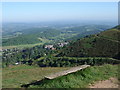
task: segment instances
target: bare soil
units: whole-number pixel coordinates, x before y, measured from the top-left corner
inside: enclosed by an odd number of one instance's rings
[[[94,84],[90,84],[89,88],[118,88],[119,87],[120,89],[119,84],[119,82],[117,78],[110,78],[110,79],[102,81],[95,82]]]

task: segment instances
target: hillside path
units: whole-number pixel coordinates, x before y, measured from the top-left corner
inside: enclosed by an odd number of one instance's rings
[[[99,81],[95,83],[90,85],[89,88],[118,88],[119,87],[120,88],[118,83],[119,83],[117,78],[110,78],[110,79],[102,81]]]

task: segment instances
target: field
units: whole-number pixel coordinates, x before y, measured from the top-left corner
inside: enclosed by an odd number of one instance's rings
[[[18,65],[16,66],[10,66],[12,67],[3,68],[2,77],[3,75],[2,80],[3,78],[2,82],[3,86],[1,87],[6,88],[20,88],[21,85],[26,84],[27,84],[36,80],[41,80],[44,76],[49,74],[52,73],[68,69],[68,67],[66,68],[61,68],[57,67],[53,68],[55,67],[51,68],[52,67],[43,68],[32,66],[22,65]]]
[[[6,49],[19,48],[19,49],[31,47],[38,45],[41,45],[43,43],[39,43],[35,44],[28,44],[22,45],[10,46],[3,46],[2,49]]]
[[[38,45],[42,45],[46,43],[49,43],[50,41],[51,40],[44,39],[43,38],[41,43],[32,44],[28,44],[18,45],[6,46],[2,46],[2,49],[6,49],[19,48],[19,49],[26,48],[30,48]]]

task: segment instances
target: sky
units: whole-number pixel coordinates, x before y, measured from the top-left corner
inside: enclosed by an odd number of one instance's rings
[[[118,17],[118,3],[116,2],[3,2],[2,5],[2,18],[3,22],[38,22],[55,21],[109,21],[107,22],[112,21],[114,22],[117,21]]]

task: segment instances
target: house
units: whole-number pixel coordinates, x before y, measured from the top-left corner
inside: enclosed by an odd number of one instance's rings
[[[48,49],[55,50],[56,48],[55,49],[53,45],[45,45],[45,49]]]
[[[68,44],[68,42],[64,42],[62,43],[58,43],[58,46],[61,47],[62,47]]]
[[[18,65],[20,63],[16,62],[15,65]]]
[[[51,48],[51,50],[55,50],[57,48],[52,47],[54,48]]]
[[[45,48],[48,49],[54,48],[53,47],[53,45],[45,45]]]

